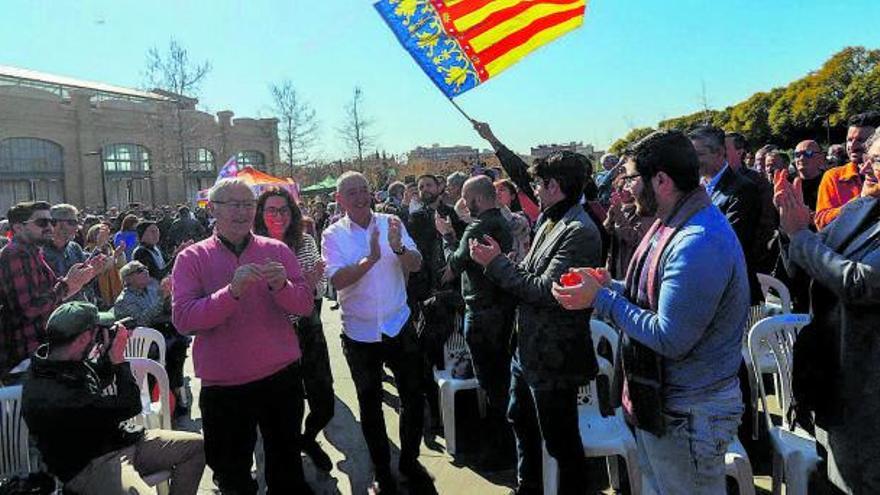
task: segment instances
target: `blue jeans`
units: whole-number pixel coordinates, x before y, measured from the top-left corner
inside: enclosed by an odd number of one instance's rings
[[[664,436],[658,437],[637,427],[636,432],[639,460],[645,493],[650,494],[651,490],[659,495],[687,494],[702,495],[726,494],[724,456],[737,431],[743,411],[743,405],[737,389],[735,394],[726,391],[722,397],[714,397],[679,411],[665,411],[664,416],[667,424]]]

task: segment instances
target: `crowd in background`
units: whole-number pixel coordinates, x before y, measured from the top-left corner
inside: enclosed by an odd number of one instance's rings
[[[21,203],[11,207],[2,226],[0,261],[1,370],[4,384],[26,382],[29,358],[45,373],[54,345],[67,345],[82,332],[58,323],[57,310],[86,314],[74,301],[160,331],[166,342],[166,369],[179,416],[189,413],[183,371],[190,347],[202,388],[204,454],[219,486],[233,493],[254,493],[249,467],[258,425],[265,445],[267,484],[283,493],[308,493],[299,457],[302,451],[326,472],[333,467],[316,436],[333,418],[333,380],[321,316],[323,298],[333,298],[342,318],[344,353],[354,380],[377,490],[395,492],[381,403],[382,365],[392,369],[401,399],[401,474],[417,482],[431,479],[417,458],[423,430],[440,431],[440,408],[432,370],[445,366],[444,343],[460,325],[470,351],[452,371],[454,378],[477,378],[488,399],[479,464],[488,470],[517,466],[517,494],[541,493],[541,444],[559,464],[559,493],[575,493],[585,482],[584,454],[577,426],[576,393],[599,369],[586,323],[591,315],[612,323],[624,337],[619,401],[637,432],[642,473],[658,493],[716,493],[724,479],[723,455],[736,434],[749,446],[753,435],[746,368],[739,350],[749,309],[764,302],[757,274],[771,274],[790,287],[795,311],[813,315],[813,329],[803,333],[818,342],[795,358],[825,363],[823,380],[799,417],[809,416],[833,485],[851,494],[880,492],[880,474],[872,457],[880,453],[876,313],[877,291],[875,259],[880,245],[880,143],[877,114],[861,114],[850,118],[846,143],[822,148],[816,140],[804,139],[791,152],[709,126],[650,134],[619,157],[606,153],[594,171],[592,161],[576,153],[556,153],[529,166],[498,139],[487,124],[475,123],[476,132],[492,146],[503,166],[373,186],[355,171],[340,176],[335,196],[297,200],[284,189],[269,189],[258,196],[236,179],[217,182],[205,208],[139,206],[99,212],[67,204]],[[46,462],[74,486],[90,486],[83,465],[49,456]],[[42,437],[38,445],[52,452],[51,439]],[[578,275],[570,285],[560,281],[569,273]],[[310,412],[301,428],[304,400]]]

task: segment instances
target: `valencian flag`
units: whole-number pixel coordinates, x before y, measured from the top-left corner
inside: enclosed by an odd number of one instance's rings
[[[410,54],[447,97],[451,98],[477,86],[511,66],[529,53],[583,24],[586,0],[379,0],[374,6]]]

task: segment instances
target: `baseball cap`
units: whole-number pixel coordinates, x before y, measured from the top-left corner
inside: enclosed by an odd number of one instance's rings
[[[119,272],[120,276],[123,280],[130,275],[138,271],[148,271],[147,267],[139,261],[135,260],[130,262],[129,262],[122,267]]]
[[[76,301],[63,304],[54,310],[48,319],[47,326],[48,340],[50,344],[68,342],[88,330],[98,326],[109,327],[116,321],[115,315],[111,312],[100,313],[95,305],[80,301]]]

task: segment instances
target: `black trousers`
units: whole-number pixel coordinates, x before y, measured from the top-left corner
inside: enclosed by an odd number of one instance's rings
[[[381,342],[365,343],[355,341],[346,336],[342,336],[343,348],[355,386],[359,404],[361,425],[375,471],[379,473],[388,473],[390,469],[390,450],[382,408],[382,367],[387,364],[393,373],[400,398],[400,433],[401,442],[400,463],[417,460],[422,436],[424,404],[420,377],[422,358],[412,322],[407,322],[399,334],[392,338],[384,336]]]
[[[316,299],[314,311],[310,317],[301,319],[297,324],[297,331],[300,347],[302,351],[301,370],[302,381],[309,408],[309,413],[305,420],[302,438],[303,442],[314,441],[318,433],[329,424],[334,414],[335,400],[333,386],[333,379],[328,350],[321,318],[322,299]]]
[[[577,412],[577,388],[545,390],[532,388],[528,385],[518,362],[515,357],[511,366],[511,397],[508,413],[516,437],[518,460],[518,479],[520,487],[541,491],[543,484],[542,459],[542,438],[546,445],[549,454],[556,459],[559,469],[559,495],[582,493],[586,480],[587,465],[579,431]]]
[[[504,308],[475,310],[467,308],[464,317],[464,333],[472,359],[475,374],[480,386],[486,393],[488,400],[486,428],[484,432],[495,448],[503,448],[506,442],[509,449],[510,433],[505,416],[510,397],[511,367],[510,341],[512,328],[512,311],[505,311]]]
[[[262,435],[266,462],[264,471],[269,494],[294,494],[305,485],[300,453],[300,426],[304,409],[300,371],[298,362],[264,379],[238,386],[208,386],[201,389],[200,404],[202,415],[206,461],[214,472],[216,481],[223,494],[252,495],[257,493],[257,482],[250,476],[258,426]]]

